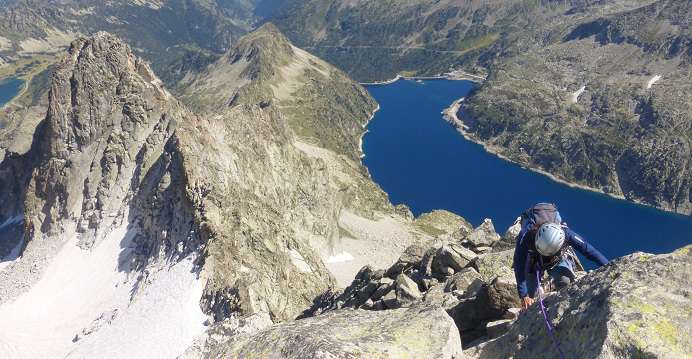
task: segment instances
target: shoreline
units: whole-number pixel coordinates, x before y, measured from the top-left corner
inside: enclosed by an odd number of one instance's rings
[[[16,79],[22,81],[21,90],[17,91],[15,95],[10,98],[4,103],[0,105],[0,109],[3,109],[9,106],[17,99],[23,95],[28,91],[29,87],[29,83],[31,79],[27,80],[19,76],[15,76],[17,77],[10,77],[2,79],[0,81],[4,82],[9,80]]]
[[[361,159],[361,165],[362,163],[362,159],[365,158],[365,155],[363,147],[363,142],[364,136],[370,131],[366,129],[368,125],[374,118],[376,113],[380,110],[380,106],[378,102],[377,105],[366,122],[361,126],[364,131],[361,134],[359,140],[359,159]]]
[[[363,86],[372,86],[387,85],[392,84],[400,80],[443,80],[462,81],[464,80],[479,83],[484,82],[486,78],[481,76],[472,74],[460,70],[456,70],[441,75],[433,76],[403,76],[398,74],[393,78],[388,80],[372,82],[360,82],[359,84]]]
[[[4,104],[0,108],[5,108],[11,105],[16,100],[26,94],[29,89],[29,84],[33,81],[34,77],[41,73],[49,67],[54,63],[55,63],[55,59],[51,60],[39,59],[39,63],[31,68],[24,72],[15,72],[11,74],[8,77],[1,79],[4,80],[15,78],[23,81],[23,88],[13,97]]]
[[[605,195],[609,197],[642,206],[682,216],[691,216],[688,214],[676,211],[677,210],[652,205],[635,200],[629,200],[622,195],[612,194],[596,188],[580,184],[567,181],[539,168],[531,167],[520,163],[500,153],[501,147],[491,145],[477,139],[467,132],[468,127],[458,115],[458,112],[465,97],[463,97],[455,101],[441,112],[443,119],[449,123],[467,140],[483,147],[484,151],[501,159],[516,165],[522,168],[545,176],[555,182],[566,185],[570,187],[588,191]]]
[[[457,115],[462,103],[466,99],[463,97],[453,102],[448,108],[446,108],[442,111],[443,119],[449,123],[467,140],[483,147],[484,151],[501,159],[519,166],[524,169],[543,175],[554,181],[571,187],[598,193],[617,199],[623,200],[645,206],[654,208],[668,212],[685,215],[674,211],[663,208],[648,205],[640,202],[628,200],[623,196],[605,192],[599,189],[585,185],[580,184],[567,181],[539,168],[531,167],[518,162],[500,153],[500,148],[483,142],[475,138],[467,131],[468,127],[464,123]]]

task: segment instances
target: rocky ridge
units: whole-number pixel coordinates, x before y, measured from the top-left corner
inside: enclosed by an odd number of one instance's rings
[[[428,247],[410,246],[393,266],[386,270],[375,270],[366,266],[359,272],[351,285],[341,292],[323,294],[298,321],[276,326],[257,327],[196,352],[208,357],[239,357],[246,356],[291,358],[308,357],[394,357],[404,348],[406,354],[419,353],[419,357],[442,358],[552,357],[558,354],[547,333],[537,304],[522,312],[516,307],[520,305],[511,268],[512,250],[500,250],[504,242],[510,244],[518,229],[514,226],[498,241],[498,235],[483,237],[493,243],[493,249],[485,249],[484,243],[470,242],[471,234],[458,237],[448,235]],[[689,245],[670,254],[656,255],[638,253],[615,260],[607,266],[580,276],[571,287],[546,294],[545,303],[560,348],[571,357],[628,358],[639,356],[669,358],[689,357],[689,315],[685,314],[692,305],[687,295],[690,249]],[[457,343],[451,343],[452,337],[449,333],[450,318],[459,334]],[[472,231],[477,234],[490,231],[487,223]]]
[[[251,35],[212,69],[222,67],[233,53],[243,52],[243,62],[252,69],[247,79],[230,79],[229,91],[245,92],[232,102],[212,103],[194,112],[168,92],[147,64],[117,37],[103,32],[75,41],[53,71],[45,119],[37,126],[30,149],[24,154],[8,154],[0,164],[4,184],[0,196],[9,203],[0,211],[0,223],[13,228],[8,239],[3,237],[2,257],[18,248],[18,258],[0,266],[0,310],[21,313],[23,302],[45,298],[45,277],[50,275],[55,286],[68,276],[60,273],[61,262],[74,257],[71,266],[88,272],[115,271],[111,280],[62,283],[81,299],[56,310],[69,318],[46,316],[42,345],[26,346],[20,337],[0,335],[0,343],[19,356],[40,357],[61,354],[64,349],[85,355],[114,330],[142,317],[132,313],[157,287],[176,279],[181,268],[191,267],[185,278],[201,291],[196,295],[197,311],[209,317],[207,323],[226,323],[233,318],[259,316],[270,323],[290,320],[303,311],[316,296],[336,286],[334,276],[353,276],[361,262],[393,263],[401,247],[433,238],[428,232],[445,233],[459,217],[445,212],[430,215],[423,225],[415,222],[407,209],[392,206],[358,161],[358,136],[375,105],[366,92],[339,71],[294,47],[269,25]],[[33,330],[34,318],[22,324],[15,315],[2,325],[12,325],[19,334]],[[98,294],[105,299],[92,308],[86,291],[92,284],[105,288]],[[273,74],[284,74],[288,65],[294,78],[291,87],[270,91],[285,78]],[[62,339],[51,326],[67,321],[74,332]],[[346,262],[329,262],[339,249],[357,255]],[[340,91],[330,100],[316,95],[329,86]],[[167,350],[184,345],[194,329],[179,340]],[[194,80],[189,87],[200,91],[208,90]],[[324,116],[325,105],[334,116]],[[310,138],[300,128],[312,129]],[[297,60],[303,67],[291,68]],[[190,286],[175,287],[180,292]]]

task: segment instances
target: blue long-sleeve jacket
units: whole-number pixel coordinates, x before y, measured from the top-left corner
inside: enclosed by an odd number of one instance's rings
[[[526,267],[530,264],[530,257],[539,255],[535,247],[535,235],[528,234],[526,229],[523,229],[517,237],[513,264],[517,285],[518,294],[522,299],[528,295],[526,276],[531,269]],[[568,228],[565,228],[565,245],[570,245],[580,253],[593,262],[601,266],[607,264],[608,260],[602,254],[579,235]],[[543,261],[548,261],[545,257]]]

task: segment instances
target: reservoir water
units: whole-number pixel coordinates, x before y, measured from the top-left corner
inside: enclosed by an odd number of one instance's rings
[[[0,107],[4,106],[8,102],[13,98],[21,91],[24,84],[23,80],[16,78],[10,78],[6,79],[0,79]]]
[[[364,136],[364,162],[374,179],[389,195],[394,204],[405,203],[416,215],[436,209],[445,209],[458,214],[477,226],[486,217],[492,218],[498,232],[502,233],[524,209],[536,202],[545,201],[556,203],[564,219],[570,227],[583,236],[611,259],[637,251],[666,253],[692,242],[692,216],[679,215],[617,199],[598,193],[575,188],[554,181],[545,176],[500,159],[484,151],[482,147],[465,139],[441,117],[441,112],[459,98],[467,95],[474,85],[467,81],[429,80],[421,82],[401,80],[392,84],[369,86],[368,90],[381,106],[368,127],[369,132]]]

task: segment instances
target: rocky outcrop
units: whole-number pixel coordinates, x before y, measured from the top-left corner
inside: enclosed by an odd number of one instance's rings
[[[316,299],[312,307],[302,315],[309,317],[345,308],[357,308],[376,311],[403,308],[431,307],[442,308],[454,319],[463,343],[467,344],[487,334],[486,323],[512,318],[511,311],[520,305],[516,292],[516,285],[511,268],[511,251],[485,253],[481,254],[473,251],[488,251],[483,247],[476,247],[477,243],[499,238],[492,228],[490,221],[486,220],[482,225],[468,232],[468,236],[459,241],[442,240],[426,249],[418,245],[408,247],[396,263],[386,270],[374,270],[368,266],[361,269],[351,285],[341,292],[324,294]],[[492,335],[496,335],[510,325],[491,326]],[[510,262],[505,259],[509,256]]]
[[[245,336],[237,336],[220,347],[210,352],[206,357],[213,358],[221,357],[236,358],[248,357],[267,358],[395,358],[405,357],[426,358],[463,358],[458,333],[453,321],[442,309],[430,308],[410,308],[384,311],[340,310],[315,317],[277,325],[253,335]]]
[[[549,319],[555,328],[556,339],[563,351],[571,357],[584,358],[621,358],[644,357],[677,358],[692,356],[691,327],[692,320],[690,310],[692,303],[689,296],[690,278],[692,271],[692,247],[686,246],[670,254],[658,255],[635,253],[612,262],[607,266],[587,275],[565,290],[545,298]],[[557,354],[547,334],[539,309],[536,305],[521,315],[518,320],[505,335],[475,348],[468,354],[478,358],[492,358],[505,357],[528,358]]]
[[[100,33],[91,38],[73,42],[68,54],[57,66],[53,75],[46,118],[33,150],[40,159],[30,183],[26,203],[25,216],[31,238],[75,232],[79,235],[83,246],[89,247],[126,216],[127,204],[157,159],[179,122],[189,119],[194,116],[169,95],[146,64],[132,54],[129,48],[119,40],[106,33]]]
[[[475,269],[468,268],[448,278],[445,283],[424,287],[414,274],[399,274],[395,280],[382,276],[383,272],[364,268],[345,292],[353,294],[347,301],[314,313],[309,317],[259,330],[251,323],[245,333],[235,334],[223,343],[207,346],[202,352],[207,357],[278,357],[283,358],[306,357],[396,357],[410,355],[417,357],[492,358],[514,357],[519,358],[550,357],[559,356],[548,335],[537,303],[520,314],[514,284],[501,277],[475,288],[455,289],[449,294],[449,283],[468,277],[466,284],[474,277]],[[613,261],[608,265],[581,277],[571,286],[558,292],[548,293],[544,301],[560,347],[569,357],[612,358],[650,357],[677,358],[690,356],[690,326],[689,309],[692,305],[688,297],[691,247],[687,246],[670,254],[656,255],[638,253]],[[372,296],[390,297],[391,306],[373,307],[368,304],[357,309],[358,303],[371,301]],[[422,298],[399,303],[400,292],[414,288],[418,285]],[[460,332],[459,338],[450,332],[451,323]],[[450,342],[453,338],[464,344],[464,349]]]

